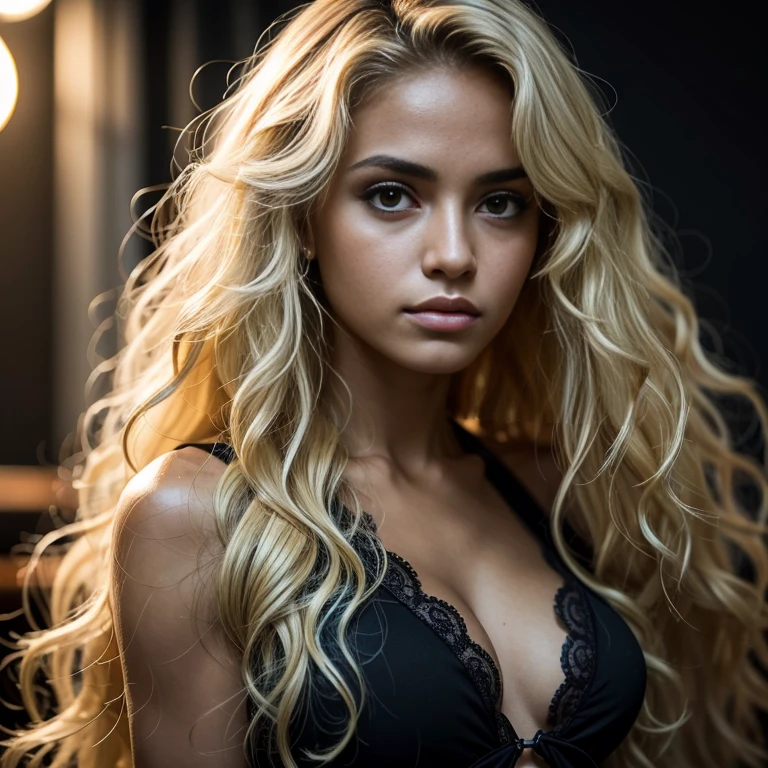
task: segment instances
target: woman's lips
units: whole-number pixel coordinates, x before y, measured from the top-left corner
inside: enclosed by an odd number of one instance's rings
[[[462,312],[444,312],[436,310],[424,310],[417,312],[405,311],[414,321],[422,326],[432,330],[443,331],[458,331],[470,326],[477,320],[477,316]]]

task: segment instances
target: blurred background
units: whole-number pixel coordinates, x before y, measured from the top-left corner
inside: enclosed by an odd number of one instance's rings
[[[56,467],[85,404],[85,387],[94,362],[109,352],[109,333],[101,350],[89,347],[96,326],[109,318],[114,290],[119,286],[118,251],[131,225],[130,203],[137,190],[169,181],[172,151],[179,130],[198,113],[188,93],[192,76],[201,65],[209,63],[194,81],[194,100],[205,110],[223,98],[229,65],[252,52],[258,36],[276,17],[299,4],[283,0],[0,0],[0,126],[0,190],[0,614],[19,609],[19,572],[32,545],[68,511],[72,498]],[[617,3],[613,0],[540,0],[536,6],[594,84],[627,151],[627,161],[639,183],[651,187],[661,233],[668,242],[702,318],[702,343],[729,369],[757,379],[765,392],[767,355],[765,203],[764,42],[749,1],[732,0],[727,7],[684,0]],[[750,429],[751,415],[737,402],[727,404],[735,433],[744,435],[739,448],[762,458],[762,436]],[[148,244],[135,235],[127,242],[123,259],[128,269],[149,252]],[[0,636],[25,623],[15,619],[0,624]],[[139,214],[158,198],[150,194],[136,207]]]

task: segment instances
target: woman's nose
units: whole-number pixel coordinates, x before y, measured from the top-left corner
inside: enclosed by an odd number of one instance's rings
[[[431,225],[424,231],[425,241],[423,248],[423,270],[426,275],[438,269],[453,279],[467,272],[473,272],[477,266],[469,223],[459,205],[446,205],[434,210]]]

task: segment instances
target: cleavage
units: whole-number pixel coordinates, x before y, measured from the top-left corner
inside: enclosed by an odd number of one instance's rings
[[[361,493],[361,504],[376,525],[377,536],[386,550],[399,556],[415,571],[425,595],[445,601],[459,613],[466,625],[468,637],[488,654],[496,666],[502,682],[501,709],[521,738],[532,738],[537,729],[549,730],[547,719],[550,702],[564,679],[559,657],[568,632],[554,612],[554,597],[564,579],[544,561],[540,542],[486,479],[479,485],[463,485],[430,493],[411,491],[407,493],[379,484],[376,489],[377,502]]]

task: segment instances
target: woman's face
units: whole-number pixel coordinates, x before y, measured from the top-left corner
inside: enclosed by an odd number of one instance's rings
[[[333,315],[346,333],[337,337],[334,352],[348,342],[406,368],[427,373],[454,373],[469,365],[506,323],[528,274],[537,244],[539,216],[530,181],[523,174],[511,140],[510,93],[504,85],[484,71],[436,68],[401,77],[381,87],[353,114],[354,126],[344,156],[323,205],[313,214],[308,244],[316,256],[323,286]],[[437,296],[464,297],[473,303],[479,315],[468,323],[433,312],[418,316],[407,311],[415,305]]]

